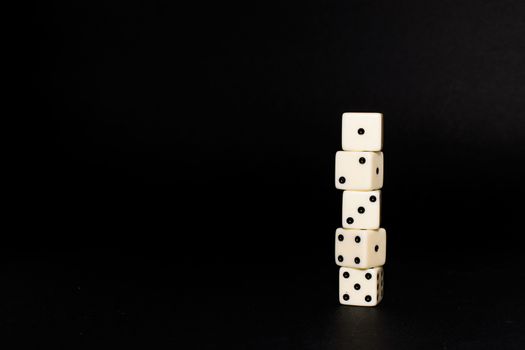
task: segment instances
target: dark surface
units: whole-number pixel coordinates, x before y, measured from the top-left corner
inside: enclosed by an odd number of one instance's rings
[[[2,290],[4,329],[24,343],[27,339],[71,346],[116,346],[144,344],[181,346],[184,342],[191,348],[275,348],[280,349],[299,348],[316,349],[377,348],[381,349],[414,348],[492,349],[497,348],[521,349],[524,341],[524,296],[517,282],[525,277],[519,267],[475,265],[419,266],[391,263],[387,267],[386,293],[384,301],[377,308],[344,307],[337,304],[336,269],[322,269],[305,265],[264,266],[251,264],[245,267],[212,264],[185,269],[163,264],[139,263],[135,260],[109,264],[102,269],[79,272],[78,268],[64,267],[64,263],[46,264],[31,262],[4,265],[2,273],[6,282]]]
[[[2,246],[1,327],[19,340],[87,347],[146,343],[181,345],[184,341],[196,348],[310,348],[314,349],[433,348],[524,348],[524,314],[522,234],[523,165],[525,121],[525,5],[518,1],[374,1],[275,3],[203,3],[126,2],[42,4],[30,10],[16,30],[15,62],[16,83],[11,86],[17,128],[7,128],[6,189],[5,229]],[[337,304],[337,269],[333,257],[334,231],[340,225],[341,193],[334,189],[334,154],[340,147],[340,117],[344,111],[379,111],[385,114],[385,184],[383,192],[383,225],[389,233],[384,300],[377,309],[342,307]]]

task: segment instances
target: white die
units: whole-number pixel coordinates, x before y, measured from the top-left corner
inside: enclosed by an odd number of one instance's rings
[[[339,273],[339,299],[340,303],[345,305],[366,306],[375,306],[383,299],[384,289],[384,274],[382,266],[363,270],[345,267],[341,267]]]
[[[386,255],[386,231],[382,228],[378,230],[355,230],[339,228],[336,230],[335,247],[335,256],[336,264],[340,266],[364,269],[374,267],[385,265]]]
[[[384,161],[382,152],[357,152],[337,151],[335,159],[335,184],[337,189],[346,190],[371,190],[380,189],[383,185],[383,167]]]
[[[381,113],[344,113],[342,117],[342,149],[346,151],[379,151],[382,149],[383,141],[383,117]]]
[[[342,216],[342,224],[343,228],[362,229],[379,229],[380,225],[381,191],[377,190],[375,191],[343,191]]]

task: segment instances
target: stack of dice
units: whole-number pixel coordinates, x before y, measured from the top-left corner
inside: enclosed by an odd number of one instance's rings
[[[343,190],[342,217],[342,228],[336,229],[335,246],[335,256],[336,264],[340,266],[339,277],[339,299],[341,304],[360,306],[375,306],[383,299],[384,279],[383,267],[386,257],[386,231],[380,225],[381,189],[383,185],[384,166],[382,149],[383,141],[383,116],[379,113],[344,113],[342,117],[342,151],[336,152],[335,180],[337,189]]]

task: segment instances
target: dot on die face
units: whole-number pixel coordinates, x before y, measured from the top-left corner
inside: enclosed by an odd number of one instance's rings
[[[342,117],[342,149],[346,151],[378,151],[382,149],[383,143],[383,117],[381,113],[352,113],[344,113]]]
[[[371,190],[380,189],[383,185],[383,152],[359,152],[337,151],[335,159],[335,176],[336,174],[335,184],[337,189],[346,190]]]

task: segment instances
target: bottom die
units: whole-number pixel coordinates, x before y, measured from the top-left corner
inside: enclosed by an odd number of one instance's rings
[[[380,303],[383,298],[384,282],[384,273],[382,267],[376,267],[364,270],[344,267],[341,267],[339,273],[339,297],[340,303],[344,305],[365,306],[374,306]]]

